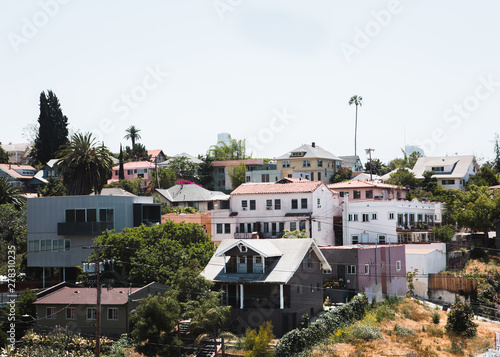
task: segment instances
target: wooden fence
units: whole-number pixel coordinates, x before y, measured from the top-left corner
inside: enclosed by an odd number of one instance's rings
[[[447,274],[428,274],[428,285],[429,289],[434,290],[446,290],[457,293],[462,292],[467,293],[471,293],[477,289],[477,281],[474,279],[465,278],[461,277],[454,277]]]

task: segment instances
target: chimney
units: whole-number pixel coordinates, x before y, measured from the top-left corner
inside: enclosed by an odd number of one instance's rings
[[[315,142],[312,142],[312,147],[315,148],[316,146]]]

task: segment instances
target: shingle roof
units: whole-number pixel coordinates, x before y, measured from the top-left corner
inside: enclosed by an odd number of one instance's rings
[[[134,162],[130,162],[124,163],[124,170],[131,169],[153,168],[155,167],[155,164],[149,161],[136,161]],[[119,164],[118,166],[115,166],[111,169],[115,170],[119,170]]]
[[[328,185],[328,188],[337,190],[340,189],[364,188],[375,188],[396,189],[407,189],[399,186],[382,183],[372,181],[358,180],[352,180],[350,181],[340,182]]]
[[[277,160],[280,160],[292,158],[313,158],[328,159],[333,160],[342,161],[342,159],[320,147],[316,145],[314,146],[305,144],[277,158]],[[293,152],[305,152],[304,156],[291,156]]]
[[[34,177],[36,170],[35,168],[29,165],[7,164],[0,164],[0,169],[12,177],[18,179],[26,179]],[[32,171],[34,173],[31,175],[23,175],[17,171],[24,170]]]
[[[322,181],[314,181],[304,180],[302,181],[298,181],[286,183],[246,183],[242,184],[232,191],[231,195],[260,194],[275,194],[298,193],[310,193],[315,191],[319,186],[324,185]]]
[[[264,160],[262,159],[245,159],[243,160],[235,160],[217,161],[213,161],[212,164],[213,167],[222,167],[238,165],[242,162],[246,165],[264,165]]]
[[[79,287],[75,288],[71,287],[63,287],[35,301],[34,304],[50,304],[57,305],[61,304],[68,305],[66,304],[79,305],[95,305],[97,300],[97,289],[93,288]],[[112,289],[101,289],[101,305],[125,305],[128,301],[129,292],[134,293],[142,288],[114,288]]]
[[[158,189],[155,191],[171,202],[197,202],[204,201],[225,200],[229,200],[230,196],[222,192],[218,191],[211,191],[197,185],[189,184],[185,185],[176,185],[171,187],[167,189]]]
[[[443,174],[437,173],[432,177],[441,178],[463,178],[468,171],[471,164],[473,164],[478,169],[477,163],[475,159],[474,155],[468,155],[464,156],[456,156],[434,157],[420,157],[415,164],[413,170],[416,178],[423,178],[423,174],[426,170],[430,170],[432,167],[451,166],[453,167],[453,171],[449,174]]]

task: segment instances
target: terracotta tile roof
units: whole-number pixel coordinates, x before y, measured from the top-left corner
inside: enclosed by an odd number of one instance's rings
[[[132,162],[124,163],[124,170],[131,169],[153,168],[155,167],[155,164],[149,161],[134,161],[136,162]],[[112,167],[113,170],[119,170],[119,165]]]
[[[365,188],[377,188],[394,189],[407,190],[406,188],[388,184],[371,181],[357,180],[348,181],[340,182],[328,185],[328,188],[337,190],[342,189]]]
[[[243,160],[237,160],[217,161],[213,161],[212,164],[213,167],[223,167],[237,165],[244,161],[245,165],[264,165],[264,160],[260,159],[247,159]]]
[[[97,288],[75,287],[64,287],[37,300],[34,304],[45,304],[58,305],[62,304],[66,305],[70,304],[75,305],[95,305],[97,300]],[[133,293],[142,288],[115,288],[108,290],[105,288],[101,290],[101,305],[125,305],[128,301],[129,292]]]
[[[275,194],[298,193],[310,193],[315,191],[319,186],[324,185],[322,181],[313,181],[303,180],[298,182],[284,183],[246,183],[241,185],[230,193],[233,195],[260,194]]]

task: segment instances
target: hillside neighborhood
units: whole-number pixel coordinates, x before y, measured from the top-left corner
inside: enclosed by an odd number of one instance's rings
[[[33,143],[1,145],[0,156],[0,191],[3,247],[16,257],[2,261],[2,307],[16,310],[17,331],[4,334],[5,344],[21,344],[28,328],[42,333],[63,327],[72,333],[116,339],[127,335],[138,343],[136,350],[147,355],[211,355],[225,349],[222,330],[239,337],[267,326],[267,333],[281,340],[275,348],[276,355],[283,353],[288,336],[339,309],[409,297],[435,304],[445,310],[461,302],[472,307],[475,315],[494,320],[499,318],[500,290],[497,270],[484,277],[460,274],[470,260],[500,250],[500,160],[497,136],[494,160],[480,164],[474,155],[426,157],[422,150],[408,152],[386,164],[373,157],[363,165],[358,155],[338,156],[331,151],[343,150],[330,143],[301,144],[291,138],[274,158],[252,158],[244,143],[223,132],[206,153],[164,153],[161,148],[150,149],[140,141],[140,129],[130,125],[123,138],[133,143],[115,153],[94,139],[91,133],[69,135],[55,95],[49,92],[56,116],[40,114],[39,131]]]

